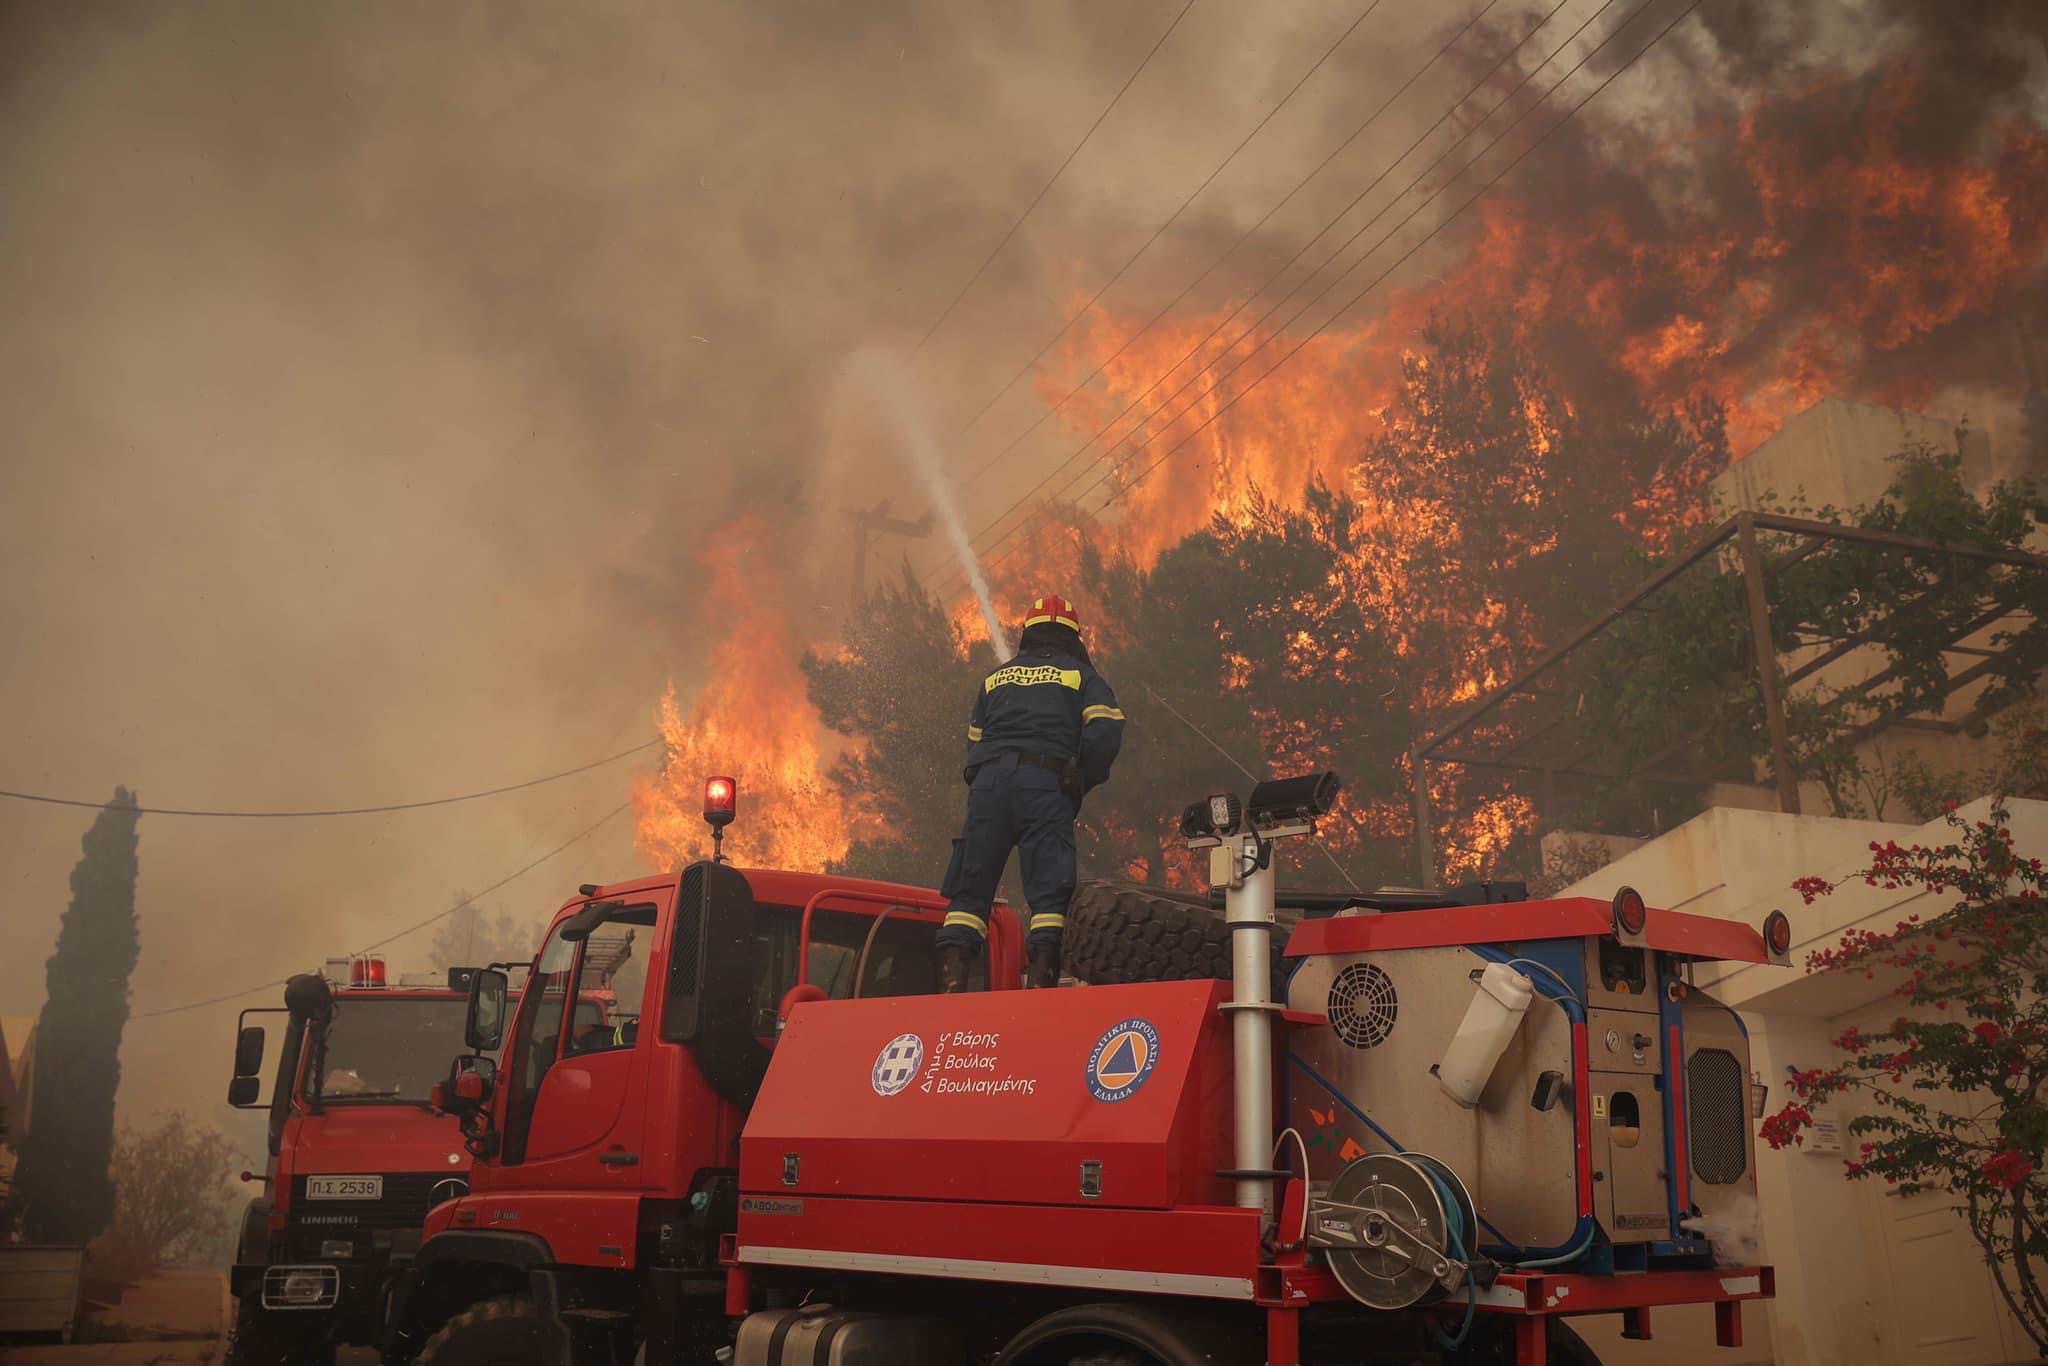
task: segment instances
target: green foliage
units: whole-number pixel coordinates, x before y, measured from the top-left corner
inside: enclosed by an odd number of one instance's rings
[[[1806,536],[1760,531],[1759,550],[1771,572],[1767,591],[1774,647],[1788,676],[1786,711],[1790,756],[1796,778],[1823,786],[1835,815],[1877,814],[1888,775],[1873,770],[1862,745],[1899,717],[1938,710],[1959,666],[1945,647],[1975,631],[1991,630],[1978,708],[1989,713],[2031,695],[2048,655],[2048,632],[2038,624],[2048,609],[2048,575],[1923,552],[1903,552],[1840,539],[1807,553]],[[1708,558],[1681,574],[1580,653],[1573,670],[1581,698],[1573,726],[1597,763],[1625,769],[1714,774],[1744,782],[1771,757],[1744,582],[1729,555]],[[1877,502],[1850,511],[1789,509],[1796,515],[1955,547],[2021,550],[2032,527],[2033,493],[2026,485],[2001,483],[1979,500],[1962,483],[1960,454],[1919,443],[1894,455],[1895,477]],[[1833,650],[1871,664],[1868,677],[1846,687],[1790,678],[1800,664]],[[1643,578],[1676,557],[1643,557]]]
[[[133,794],[117,786],[112,803],[103,808],[83,838],[82,856],[71,876],[72,900],[61,921],[56,948],[46,967],[47,997],[37,1024],[37,1064],[32,1126],[22,1142],[12,1198],[22,1229],[31,1241],[86,1243],[105,1228],[113,1213],[114,1193],[108,1172],[113,1140],[113,1109],[120,1076],[119,1046],[129,1013],[128,982],[139,955],[135,899],[138,812]]]
[[[2048,882],[2041,859],[2017,851],[2001,798],[1985,820],[1969,821],[1950,810],[1950,842],[1933,846],[1872,843],[1872,863],[1854,878],[1888,889],[1919,888],[1961,897],[1945,912],[1926,921],[1916,914],[1887,932],[1853,930],[1808,961],[1811,972],[1856,972],[1891,979],[1902,1010],[1890,1028],[1866,1033],[1853,1027],[1835,1040],[1845,1060],[1790,1076],[1794,1100],[1764,1122],[1763,1135],[1775,1148],[1802,1141],[1814,1103],[1852,1092],[1867,1097],[1871,1108],[1848,1123],[1859,1153],[1844,1164],[1850,1178],[1880,1178],[1908,1193],[1937,1188],[1954,1194],[2009,1306],[2040,1349],[2048,1350],[2048,1292],[2039,1284],[2036,1267],[2048,1254],[2048,1176],[2042,1172],[2048,1132],[2048,922],[2041,895]],[[1818,877],[1795,883],[1809,903],[1838,886]]]
[[[2038,704],[2010,709],[1990,724],[1997,748],[1992,763],[1974,770],[1940,770],[1912,751],[1898,755],[1890,764],[1890,786],[1908,812],[1921,821],[1931,819],[1947,806],[1986,792],[2033,799],[2048,799],[2048,709]]]

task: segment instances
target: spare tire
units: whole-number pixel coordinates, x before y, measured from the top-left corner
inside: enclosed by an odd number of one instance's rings
[[[1231,977],[1230,933],[1222,911],[1209,906],[1206,895],[1182,893],[1139,883],[1092,880],[1080,884],[1068,908],[1063,953],[1066,971],[1084,983],[1101,984]],[[1287,941],[1301,917],[1298,910],[1279,909],[1273,940],[1275,999],[1282,999],[1287,965],[1280,960]]]

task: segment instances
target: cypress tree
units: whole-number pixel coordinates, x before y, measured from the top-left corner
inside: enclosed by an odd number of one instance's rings
[[[56,948],[46,965],[47,996],[38,1021],[35,1089],[28,1132],[22,1142],[13,1198],[26,1237],[39,1242],[86,1243],[108,1226],[114,1206],[110,1171],[121,1035],[129,1015],[129,979],[138,959],[139,941],[135,900],[139,814],[133,794],[117,786],[112,803],[103,807],[82,840],[82,855],[71,876],[71,902],[61,921]]]

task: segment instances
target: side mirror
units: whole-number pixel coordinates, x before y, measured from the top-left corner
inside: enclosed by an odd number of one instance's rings
[[[495,1086],[497,1068],[494,1059],[470,1054],[456,1056],[451,1064],[448,1079],[431,1087],[430,1103],[435,1110],[467,1118],[483,1110],[488,1103]]]
[[[260,1108],[259,1099],[262,1087],[261,1078],[254,1076],[237,1076],[231,1080],[227,1097],[228,1103],[237,1108]]]
[[[494,1051],[502,1045],[508,992],[508,975],[501,970],[485,968],[477,970],[471,980],[465,1027],[465,1041],[467,1046],[480,1052]]]
[[[233,1075],[236,1079],[255,1078],[260,1072],[266,1041],[266,1032],[261,1025],[249,1025],[240,1029],[235,1050]]]
[[[497,1063],[487,1056],[462,1055],[456,1059],[451,1075],[452,1090],[457,1099],[480,1104],[488,1100],[495,1087]]]

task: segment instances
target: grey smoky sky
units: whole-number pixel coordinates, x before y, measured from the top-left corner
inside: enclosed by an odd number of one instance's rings
[[[664,681],[689,679],[706,646],[696,548],[727,519],[752,513],[774,528],[775,595],[822,642],[847,598],[848,508],[887,495],[906,513],[923,504],[887,440],[849,414],[839,371],[864,346],[914,346],[1180,10],[1182,0],[968,5],[928,0],[761,3],[0,3],[0,786],[96,799],[127,783],[145,804],[292,808],[399,801],[518,781],[647,739]],[[142,956],[131,999],[144,1012],[281,976],[421,919],[559,843],[625,797],[630,764],[510,796],[419,813],[300,822],[142,818]],[[911,368],[941,433],[954,433],[1144,239],[1367,6],[1368,0],[1197,1],[1156,59]],[[1480,5],[1386,0],[1111,296],[1125,315],[1148,315],[1254,221]],[[87,811],[0,801],[0,1014],[35,1012]],[[1472,73],[1456,60],[1434,70],[1188,305],[1209,307],[1259,280],[1464,89]],[[1860,12],[1910,13],[1908,0],[1824,5],[1837,21],[1785,29],[1729,0],[1724,24],[1691,26],[1613,92],[1614,117],[1645,118],[1694,71],[1771,69],[1770,49],[1869,41]],[[234,1023],[232,1004],[131,1023],[124,1048],[124,1117],[181,1103],[215,1116]],[[488,902],[539,922],[580,881],[640,871],[624,818]],[[1072,445],[1053,424],[962,494],[967,522],[978,529]],[[1016,385],[956,447],[957,468],[974,470],[1043,410],[1030,382]],[[1550,2],[1498,4],[1484,22],[1517,37]],[[1598,0],[1568,0],[1561,25],[1598,11]],[[393,948],[395,963],[417,962],[424,936]]]
[[[812,477],[835,408],[833,371],[858,346],[914,344],[1181,8],[1172,2],[994,6],[799,4],[16,4],[0,9],[0,698],[8,717],[0,786],[95,798],[127,782],[144,803],[287,807],[401,800],[520,780],[645,738],[663,681],[691,672],[700,589],[690,552],[725,517],[762,512],[814,575],[787,589],[823,639],[845,597],[846,506],[891,491],[906,512],[918,501],[870,433],[833,489]],[[141,830],[143,957],[131,998],[141,1012],[292,972],[427,915],[568,837],[625,796],[630,764],[510,797],[409,815],[292,822],[144,818]],[[1200,5],[914,367],[945,431],[984,401],[1356,16],[1360,4]],[[0,803],[0,1013],[33,1013],[88,811]],[[130,1024],[122,1112],[216,1106],[233,1006]],[[1387,26],[1270,129],[1298,161],[1347,87],[1415,45],[1431,17],[1390,2]],[[578,881],[640,869],[625,819],[490,901],[542,919]],[[1177,283],[1197,249],[1167,241],[1131,284]],[[1192,237],[1219,234],[1240,209],[1225,185],[1186,222]],[[1001,431],[1036,414],[1028,383],[989,416]],[[1245,159],[1241,189],[1265,193],[1285,167]]]

